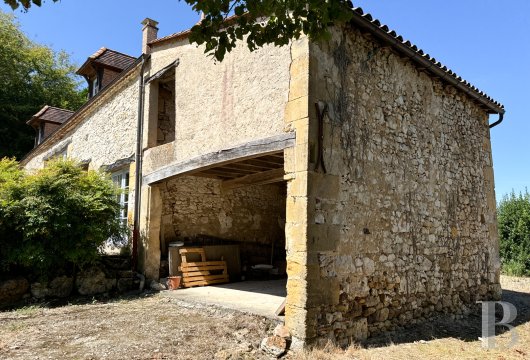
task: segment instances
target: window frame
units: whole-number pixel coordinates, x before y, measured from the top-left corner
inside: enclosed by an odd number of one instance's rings
[[[92,79],[91,84],[91,97],[92,97],[96,96],[100,89],[99,86],[99,74],[95,74],[97,75]]]
[[[114,184],[118,186],[121,191],[117,196],[117,199],[120,205],[120,212],[118,217],[122,225],[128,226],[129,197],[130,177],[130,173],[129,168],[123,168],[123,169],[115,171],[111,173],[111,178]]]

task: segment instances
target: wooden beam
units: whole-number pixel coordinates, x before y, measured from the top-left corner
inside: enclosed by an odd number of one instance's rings
[[[286,300],[285,298],[284,300],[280,306],[279,306],[275,312],[276,317],[277,316],[280,316],[285,314]]]
[[[220,171],[222,171],[238,173],[245,175],[254,174],[252,173],[260,172],[260,170],[253,169],[243,168],[236,166],[237,163],[234,163],[214,168]]]
[[[272,170],[254,174],[245,176],[230,180],[226,180],[221,183],[221,187],[223,190],[227,190],[250,185],[261,185],[284,181],[284,177],[285,173],[283,167],[278,169]]]
[[[277,163],[273,163],[268,161],[261,160],[261,158],[253,158],[255,159],[251,159],[239,162],[239,164],[249,164],[253,166],[258,166],[266,168],[269,170],[275,169],[279,167]],[[283,167],[283,164],[281,164],[281,167]]]
[[[249,171],[233,169],[221,167],[214,167],[216,168],[205,169],[207,170],[196,171],[198,172],[202,172],[212,170],[216,171],[218,173],[224,173],[229,174],[235,176],[242,176],[249,175],[257,172],[255,171]],[[196,172],[191,171],[193,172],[190,172],[190,175],[192,175]]]
[[[208,178],[219,180],[227,180],[232,179],[232,178],[225,176],[212,174],[208,174],[204,172],[199,172],[201,173],[196,173],[192,176]]]
[[[206,154],[180,162],[172,164],[154,171],[151,173],[143,176],[143,184],[150,185],[174,177],[208,169],[244,160],[251,159],[270,154],[272,154],[295,145],[295,138],[296,136],[294,132],[289,132],[283,134],[261,139],[218,151]]]
[[[253,173],[270,170],[274,168],[270,167],[267,167],[254,165],[241,162],[236,162],[238,163],[233,163],[229,165],[222,166],[223,169],[228,169],[226,168],[234,169],[247,170]]]
[[[202,174],[210,175],[214,175],[220,177],[224,177],[225,179],[229,179],[238,177],[245,176],[245,174],[236,174],[220,171],[215,168],[211,168],[213,169],[207,169],[202,171],[190,173],[190,175],[197,176],[204,175]]]
[[[279,164],[275,162],[271,162],[263,160],[261,159],[263,158],[256,158],[252,159],[246,160],[240,163],[245,164],[249,164],[257,166],[266,167],[270,169],[274,169],[279,167],[278,166]],[[282,162],[281,167],[283,167],[283,163]]]
[[[274,155],[268,155],[260,157],[260,160],[267,161],[273,163],[279,164],[283,164],[284,158],[283,160],[283,156],[279,157],[275,157]]]
[[[236,173],[225,170],[225,171],[217,169],[219,168],[214,168],[212,169],[208,169],[201,171],[196,172],[192,172],[188,175],[197,176],[195,175],[206,174],[215,175],[220,177],[224,177],[229,179],[232,178],[236,178],[244,176],[249,175],[248,173]]]

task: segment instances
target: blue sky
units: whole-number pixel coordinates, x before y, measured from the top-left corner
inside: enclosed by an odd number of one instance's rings
[[[447,0],[437,1],[415,0],[357,0],[354,5],[359,6],[446,65],[458,74],[506,106],[505,122],[491,130],[497,199],[513,190],[520,192],[530,185],[530,123],[528,119],[530,112],[530,0],[511,0],[502,2],[490,0]],[[104,46],[136,56],[140,55],[141,43],[141,21],[147,16],[160,22],[160,37],[191,27],[200,18],[185,3],[173,0],[66,0],[56,3],[47,0],[42,8],[33,7],[26,13],[15,11],[24,32],[35,41],[48,45],[55,49],[67,51],[76,63],[82,64],[89,55]],[[2,1],[0,8],[4,11],[12,11]],[[497,120],[497,116],[492,116],[491,121]]]

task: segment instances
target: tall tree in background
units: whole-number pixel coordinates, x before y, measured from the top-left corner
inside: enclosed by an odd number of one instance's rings
[[[75,77],[75,66],[71,63],[67,54],[63,52],[56,53],[48,47],[34,43],[23,34],[14,16],[0,12],[0,158],[7,156],[20,158],[33,147],[35,133],[25,122],[45,105],[55,106],[71,110],[75,110],[86,101],[86,92],[78,90],[80,83]]]
[[[329,26],[346,22],[352,18],[353,14],[351,10],[353,6],[351,0],[332,0],[310,1],[288,0],[183,0],[196,11],[204,13],[204,19],[191,29],[190,41],[205,46],[205,51],[220,61],[224,58],[225,54],[233,49],[238,42],[245,42],[251,51],[256,49],[266,44],[273,44],[278,46],[287,45],[291,39],[298,39],[303,33],[313,40],[317,40],[329,36]],[[20,6],[27,11],[32,4],[40,6],[43,0],[3,0],[14,9]],[[226,19],[232,15],[238,15],[227,22]]]
[[[517,195],[513,192],[509,195],[505,195],[498,205],[497,209],[498,223],[498,227],[500,242],[500,254],[504,272],[513,275],[519,276],[523,275],[530,276],[530,194],[526,190],[525,193]]]

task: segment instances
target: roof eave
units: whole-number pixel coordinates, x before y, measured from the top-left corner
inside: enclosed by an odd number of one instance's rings
[[[85,62],[76,72],[77,75],[86,76],[90,71],[92,67],[93,66],[91,66],[94,59],[90,58],[88,58]]]

